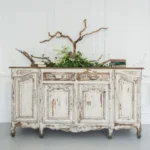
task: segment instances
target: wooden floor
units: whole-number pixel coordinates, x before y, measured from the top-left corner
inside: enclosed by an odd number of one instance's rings
[[[54,131],[47,129],[45,129],[44,136],[43,140],[39,138],[38,130],[26,129],[20,129],[18,128],[16,133],[16,137],[12,138],[10,135],[10,126],[9,122],[4,124],[0,124],[0,150],[85,150],[137,150],[150,150],[150,125],[145,125],[141,126],[143,127],[142,135],[141,139],[137,139],[136,134],[136,129],[115,131],[112,139],[107,139],[107,130],[98,131],[82,133],[68,133],[60,131]]]

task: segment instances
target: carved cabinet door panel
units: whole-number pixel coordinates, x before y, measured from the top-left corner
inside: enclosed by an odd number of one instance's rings
[[[37,112],[38,102],[38,81],[39,75],[37,71],[33,72],[26,70],[19,70],[15,72],[13,78],[13,87],[14,85],[13,92],[13,105],[12,103],[13,111],[13,120],[16,121],[22,121],[33,122],[37,122],[38,118]]]
[[[140,70],[139,72],[131,71],[125,71],[119,72],[121,71],[116,71],[115,74],[115,122],[118,123],[136,123],[138,120],[140,116],[140,114],[139,110],[140,110],[139,98],[140,88],[139,90],[140,84]]]
[[[104,124],[108,124],[109,120],[109,108],[110,90],[110,84],[79,84],[79,109],[80,107],[79,114],[79,123],[91,123],[96,124],[94,123]]]
[[[74,85],[72,84],[55,84],[49,83],[51,84],[44,84],[43,86],[44,98],[43,107],[44,105],[43,114],[43,122],[46,123],[54,124],[57,123],[67,123],[71,124],[72,123],[73,107],[73,95]]]

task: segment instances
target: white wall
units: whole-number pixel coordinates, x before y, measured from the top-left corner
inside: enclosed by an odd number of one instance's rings
[[[103,31],[94,35],[85,38],[79,44],[77,48],[82,52],[90,59],[97,59],[102,54],[104,55],[103,59],[112,58],[126,58],[129,66],[142,66],[146,68],[143,73],[142,96],[142,119],[143,123],[150,123],[150,68],[149,66],[150,58],[150,1],[148,0],[75,0],[12,0],[0,0],[0,113],[0,122],[10,122],[10,114],[11,88],[10,73],[9,66],[29,66],[30,62],[23,56],[14,49],[17,48],[25,50],[32,54],[41,56],[42,52],[43,53],[53,59],[56,53],[51,50],[61,47],[61,45],[72,45],[66,40],[54,40],[49,43],[40,44],[39,42],[47,37],[47,32],[49,31],[53,33],[58,30],[73,37],[74,39],[78,37],[79,32],[83,26],[82,22],[86,17],[88,24],[87,32],[98,28],[102,26],[105,26],[109,28],[107,31]]]

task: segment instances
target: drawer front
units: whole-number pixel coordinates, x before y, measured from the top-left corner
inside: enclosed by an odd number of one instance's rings
[[[67,72],[68,73],[60,72],[43,72],[43,81],[75,81],[75,73],[74,73],[69,72],[71,73]]]
[[[78,73],[77,76],[77,80],[80,81],[89,81],[93,80],[98,81],[104,81],[109,82],[110,80],[110,72],[99,72],[93,71],[95,72],[88,72]]]

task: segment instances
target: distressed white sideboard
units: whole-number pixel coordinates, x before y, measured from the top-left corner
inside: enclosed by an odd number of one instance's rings
[[[112,137],[113,130],[135,128],[137,131],[137,137],[141,138],[141,103],[140,98],[141,88],[142,68],[107,68],[91,69],[77,68],[75,69],[47,68],[14,67],[10,67],[12,76],[12,110],[11,135],[15,137],[15,128],[17,127],[39,129],[40,137],[43,137],[44,128],[49,128],[53,130],[61,130],[69,132],[84,132],[94,130],[108,129],[108,138]]]

